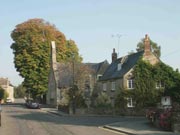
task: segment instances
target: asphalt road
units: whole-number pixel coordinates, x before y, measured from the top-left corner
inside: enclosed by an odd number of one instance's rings
[[[106,130],[99,128],[99,126],[102,126],[107,124],[116,122],[121,120],[122,121],[123,119],[119,117],[101,117],[69,116],[58,116],[44,112],[41,110],[32,109],[28,109],[23,106],[19,105],[3,105],[2,108],[3,109],[2,114],[2,125],[0,128],[0,135],[115,135],[119,134]]]

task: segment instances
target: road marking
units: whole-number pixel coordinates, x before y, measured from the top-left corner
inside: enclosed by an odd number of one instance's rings
[[[118,134],[123,135],[129,135],[127,134],[118,132],[118,131],[111,130],[100,126],[97,128],[104,130]]]

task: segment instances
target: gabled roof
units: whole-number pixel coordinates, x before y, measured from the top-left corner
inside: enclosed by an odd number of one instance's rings
[[[131,69],[133,68],[141,56],[143,56],[144,51],[140,51],[140,52],[135,53],[119,58],[115,61],[109,65],[109,66],[103,75],[100,80],[101,81],[111,80],[121,78]],[[118,64],[121,63],[121,68],[118,72]]]
[[[58,63],[57,78],[58,76],[58,88],[68,87],[72,85],[73,83],[73,73],[71,65],[68,63]]]
[[[97,74],[103,74],[106,69],[107,68],[109,64],[107,60],[104,61],[99,63],[85,63],[85,65],[86,65],[91,69]],[[103,66],[104,66],[104,67],[103,68]]]

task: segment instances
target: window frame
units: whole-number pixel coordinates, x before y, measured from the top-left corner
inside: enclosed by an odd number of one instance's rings
[[[135,88],[134,79],[127,79],[127,89],[130,89],[131,90]]]
[[[103,83],[103,91],[107,91],[107,83]]]
[[[122,68],[122,63],[118,63],[117,67],[117,71],[120,71]]]
[[[134,100],[130,97],[128,97],[127,100],[127,106],[128,108],[132,108],[135,107],[133,101]]]
[[[98,74],[96,79],[99,80],[100,80],[100,79],[102,76],[102,74]]]
[[[111,91],[115,91],[116,89],[116,82],[114,81],[112,82],[111,83]]]
[[[161,81],[157,81],[156,84],[156,89],[158,89],[165,88],[164,83]]]

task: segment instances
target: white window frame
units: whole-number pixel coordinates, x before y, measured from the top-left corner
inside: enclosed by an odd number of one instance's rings
[[[111,90],[114,91],[116,90],[116,83],[115,82],[111,82]]]
[[[134,79],[128,79],[127,82],[127,88],[130,89],[134,89]]]
[[[130,108],[134,107],[133,100],[130,96],[128,99],[127,97],[127,107]]]
[[[107,83],[103,83],[103,91],[107,91]]]
[[[164,88],[164,85],[162,81],[157,81],[156,84],[156,89]]]

